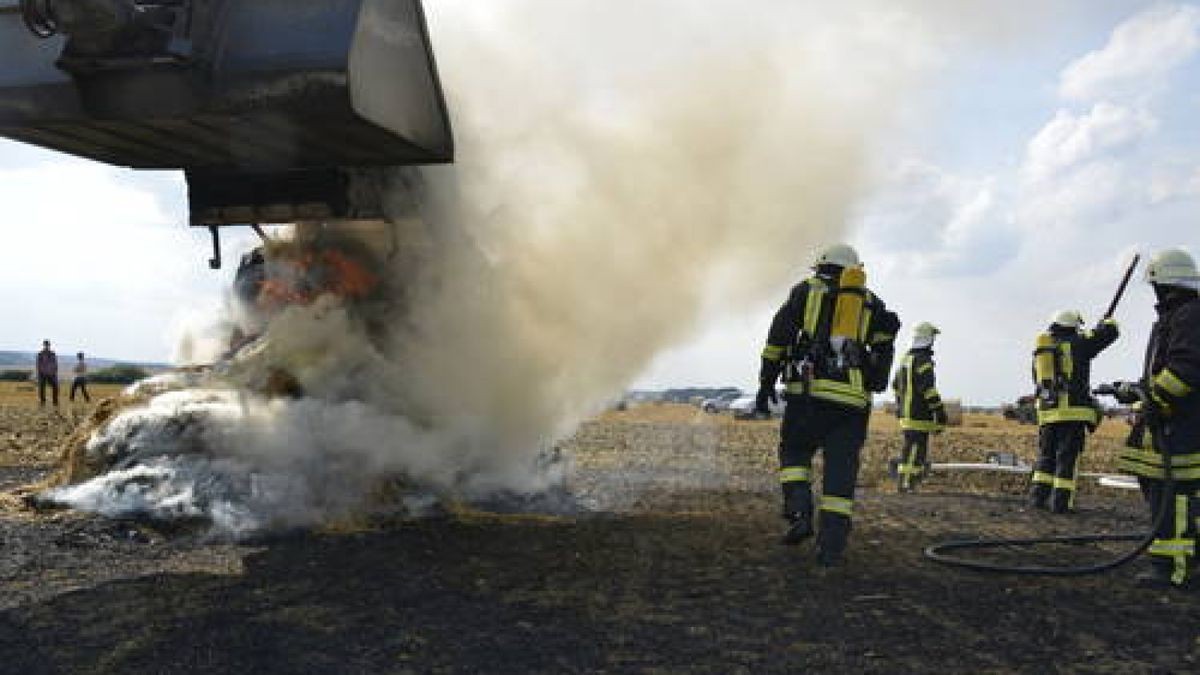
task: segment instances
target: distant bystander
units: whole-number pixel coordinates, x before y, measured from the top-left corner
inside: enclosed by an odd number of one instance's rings
[[[42,350],[37,354],[36,369],[38,384],[39,405],[43,407],[46,403],[45,390],[47,386],[51,386],[53,404],[56,408],[59,404],[58,367],[56,354],[51,349],[50,340],[44,340]]]
[[[80,392],[85,402],[90,402],[90,397],[87,388],[87,375],[88,369],[83,352],[77,352],[77,361],[73,368],[73,379],[69,397],[72,402],[75,400],[76,392]]]

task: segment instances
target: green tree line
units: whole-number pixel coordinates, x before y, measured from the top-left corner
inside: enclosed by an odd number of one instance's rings
[[[124,364],[119,364],[90,372],[87,377],[90,383],[109,384],[130,384],[147,377],[151,374],[142,367]],[[23,382],[31,379],[31,370],[8,369],[0,372],[0,381]],[[60,374],[60,379],[69,380],[71,376]]]

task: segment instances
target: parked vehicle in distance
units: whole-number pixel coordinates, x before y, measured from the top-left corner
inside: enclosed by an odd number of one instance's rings
[[[723,393],[716,397],[705,399],[701,404],[701,409],[706,412],[713,413],[721,412],[729,409],[730,404],[744,395],[739,390]]]
[[[1036,397],[1032,395],[1026,395],[1018,398],[1014,404],[1007,404],[1002,407],[1002,414],[1005,419],[1016,421],[1022,424],[1037,424],[1037,418]]]
[[[729,404],[728,408],[732,413],[735,419],[740,420],[768,419],[781,416],[784,412],[785,404],[782,392],[780,392],[778,398],[778,403],[769,403],[770,412],[767,416],[763,416],[755,410],[756,396],[743,396],[736,399]]]

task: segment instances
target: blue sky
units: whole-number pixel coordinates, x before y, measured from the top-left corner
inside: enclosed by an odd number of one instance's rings
[[[1200,81],[1200,8],[1195,3],[1098,0],[1044,2],[1036,17],[985,3],[948,4],[967,27],[959,35],[953,22],[930,25],[935,38],[913,34],[911,48],[924,50],[922,71],[903,99],[892,126],[872,142],[871,185],[855,209],[846,235],[863,253],[874,287],[910,326],[927,319],[943,326],[938,368],[945,395],[980,402],[1004,401],[1025,391],[1031,340],[1053,310],[1073,306],[1093,319],[1107,300],[1130,253],[1180,244],[1200,252]],[[170,359],[182,324],[213,311],[233,272],[207,270],[208,234],[185,227],[184,185],[177,173],[132,173],[8,142],[0,142],[0,203],[5,204],[5,265],[0,266],[0,298],[7,319],[0,326],[0,349],[36,349],[43,337],[53,340],[62,354],[79,350],[110,357],[146,360]],[[696,384],[753,386],[758,350],[774,307],[797,277],[736,307],[711,310],[694,334],[662,353],[634,384],[653,387]],[[1151,319],[1148,290],[1136,284],[1120,314],[1126,336],[1096,364],[1098,379],[1133,376]],[[226,260],[232,260],[254,240],[243,232],[226,237]],[[451,61],[441,63],[446,79],[454,81]],[[996,30],[982,30],[996,12]]]

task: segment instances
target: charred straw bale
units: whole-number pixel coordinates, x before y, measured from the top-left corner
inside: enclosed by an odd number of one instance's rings
[[[143,393],[134,394],[124,393],[118,396],[102,400],[88,418],[78,426],[70,436],[63,442],[58,468],[42,485],[36,486],[38,491],[53,487],[58,487],[82,482],[101,474],[110,468],[107,464],[107,458],[102,455],[89,457],[87,446],[94,433],[126,409],[145,403],[149,396]]]

